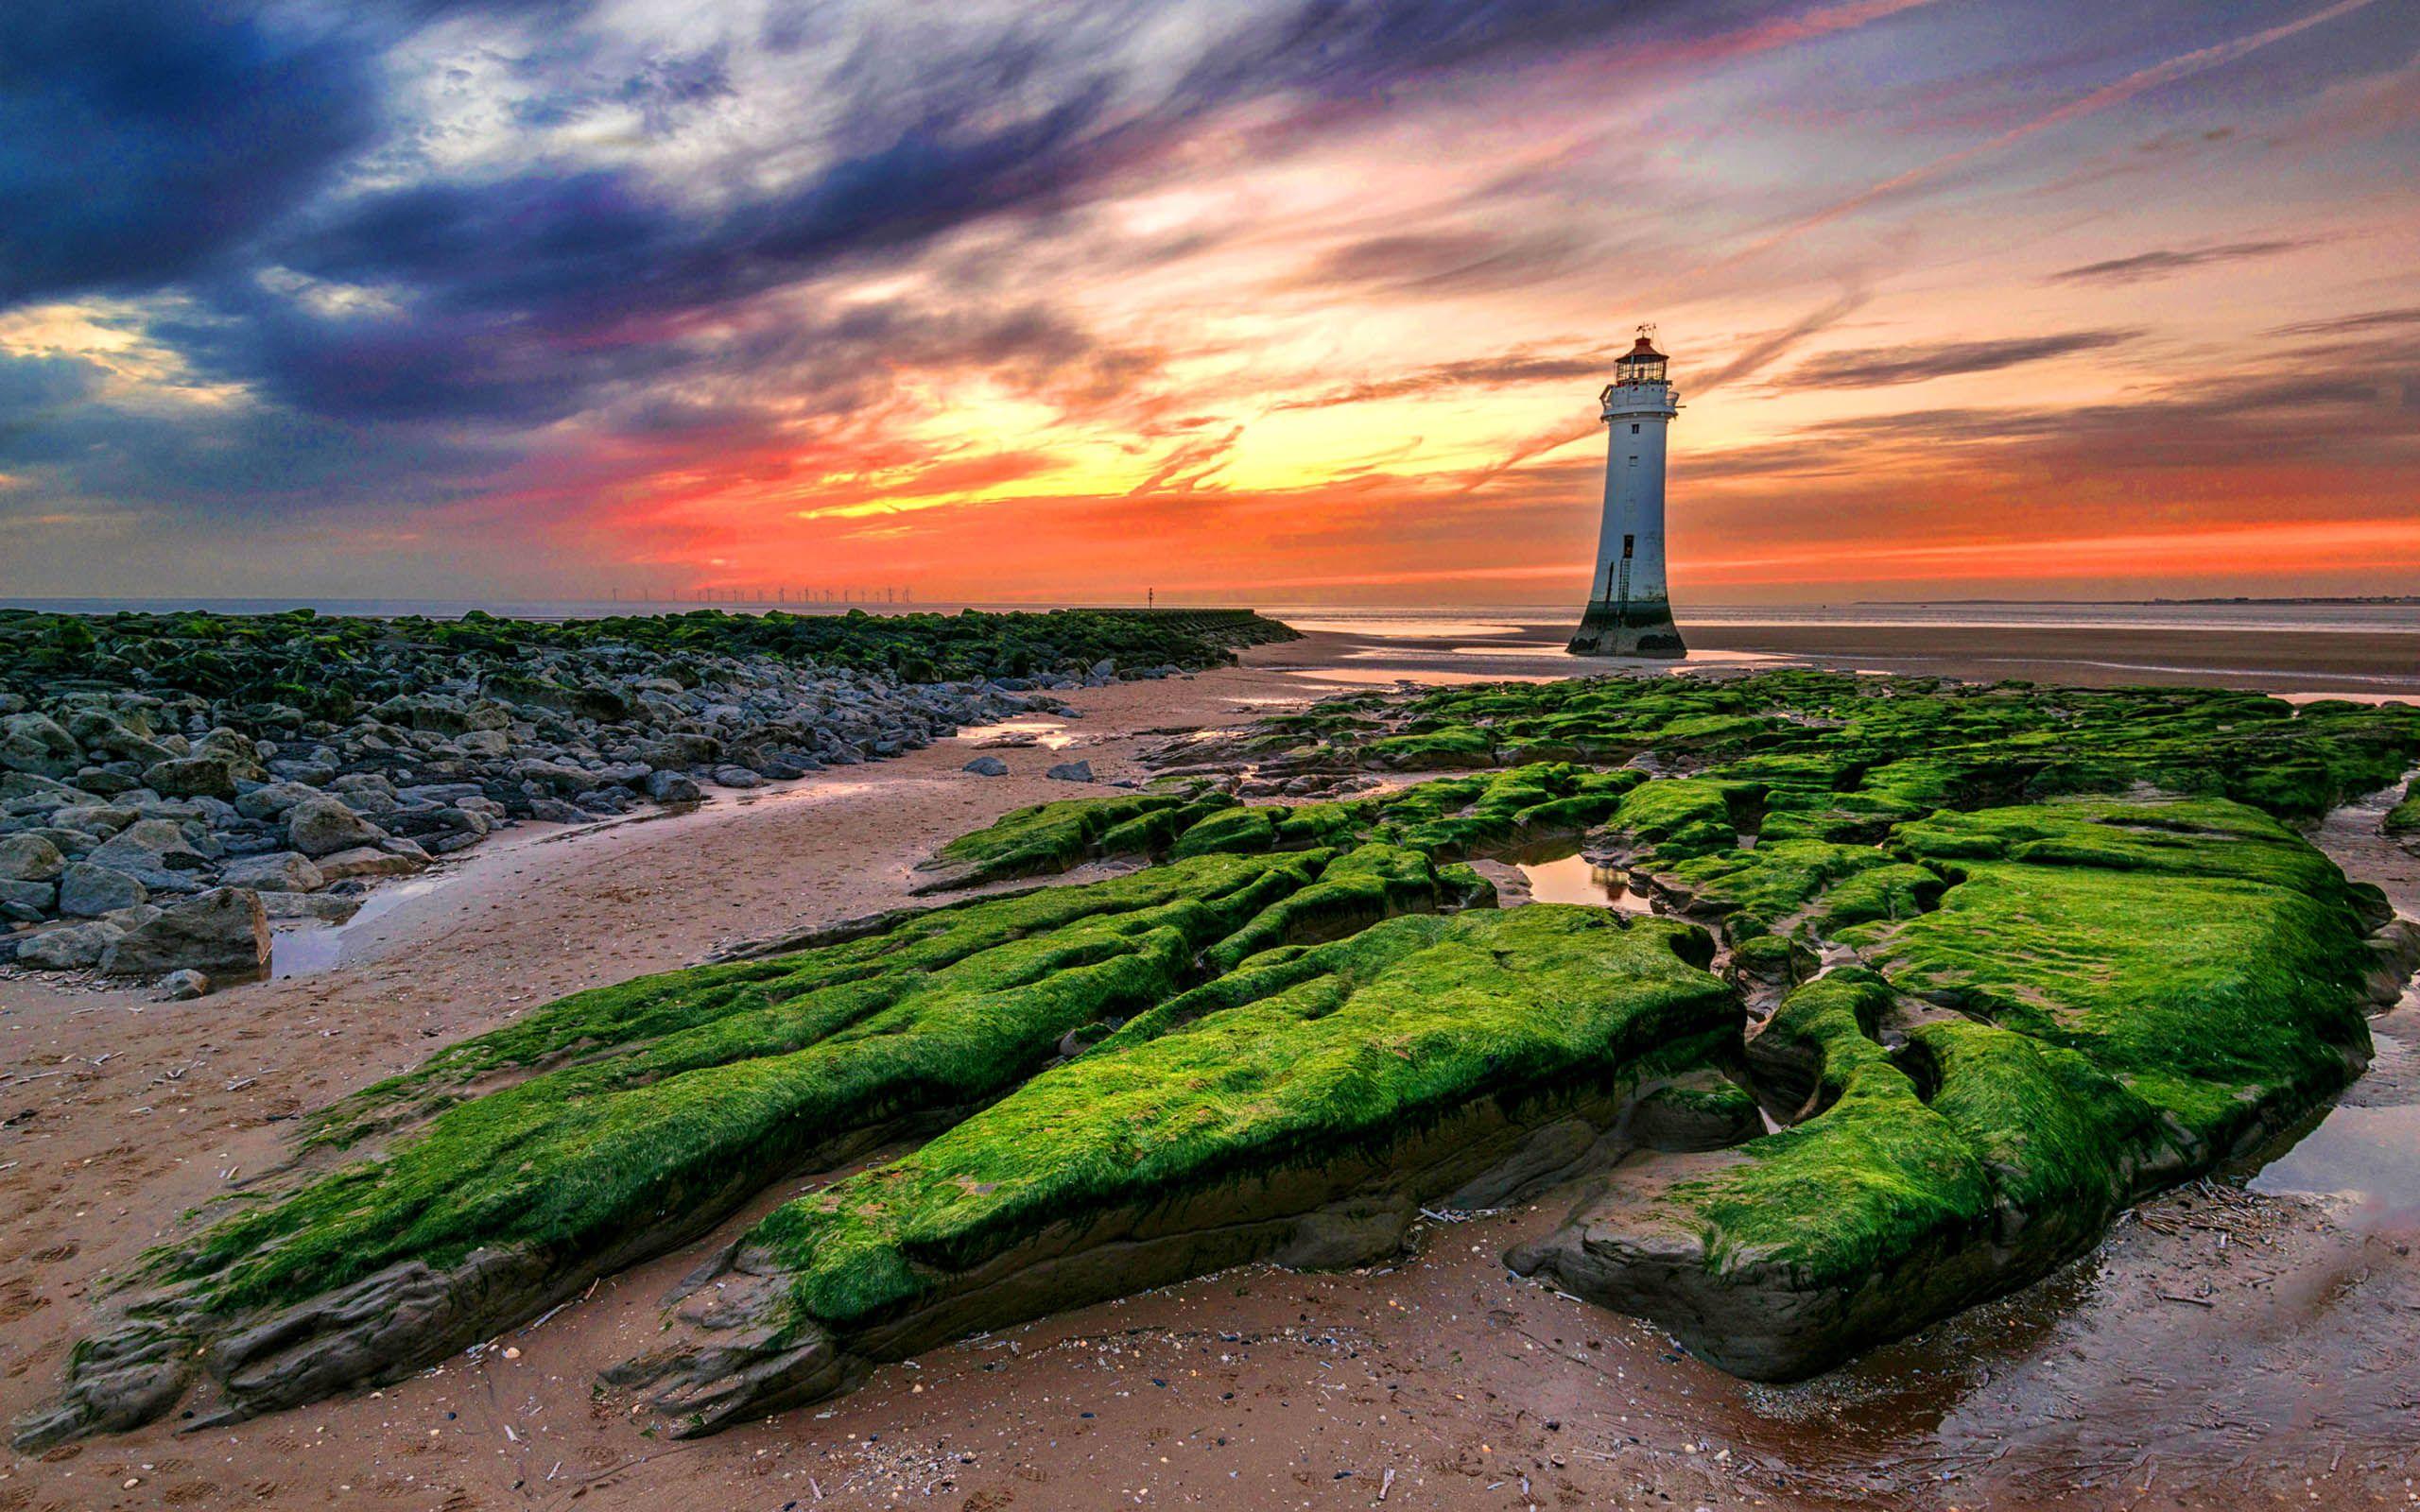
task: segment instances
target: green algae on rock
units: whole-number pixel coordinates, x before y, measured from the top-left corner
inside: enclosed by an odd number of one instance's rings
[[[1647,780],[1637,771],[1600,772],[1565,763],[1537,763],[1481,776],[1427,782],[1389,796],[1288,805],[1249,805],[1204,783],[1180,781],[1152,791],[1053,801],[1013,810],[990,825],[949,842],[919,868],[932,874],[917,890],[931,892],[997,881],[1063,872],[1087,861],[1111,858],[1184,858],[1350,846],[1371,838],[1404,845],[1446,861],[1484,855],[1544,838],[1576,836],[1617,813],[1624,796]]]
[[[175,1403],[199,1374],[213,1398],[204,1420],[240,1417],[407,1371],[533,1314],[595,1278],[683,1243],[779,1176],[943,1125],[1018,1084],[1091,1026],[1105,1031],[1179,993],[1201,975],[1198,957],[1240,934],[1258,946],[1313,937],[1450,898],[1423,856],[1316,853],[1206,857],[1102,882],[930,910],[874,934],[783,957],[699,968],[575,994],[345,1101],[318,1121],[311,1142],[328,1155],[387,1133],[374,1158],[302,1174],[146,1257],[122,1307],[122,1323],[78,1354],[65,1403],[25,1428],[28,1442],[139,1422]]]
[[[2257,1143],[2342,1085],[2366,1061],[2364,914],[2333,863],[2274,819],[2240,804],[2206,799],[2167,803],[2074,802],[1939,816],[1893,831],[1893,850],[1939,866],[1954,881],[1930,912],[1843,930],[1876,970],[1841,969],[1795,991],[1750,1045],[1750,1061],[1771,1091],[1808,1091],[1793,1127],[1583,1199],[1564,1228],[1512,1260],[1582,1296],[1659,1320],[1724,1369],[1759,1378],[1792,1379],[2037,1278],[2095,1242],[2120,1205]]]
[[[1218,1010],[1129,1028],[904,1157],[784,1205],[686,1282],[667,1345],[618,1369],[687,1434],[844,1388],[868,1366],[959,1335],[1256,1259],[1320,1267],[1359,1263],[1393,1252],[1420,1205],[1494,1206],[1620,1145],[1624,1110],[1650,1084],[1724,1057],[1739,1028],[1737,1004],[1703,968],[1712,946],[1690,925],[1539,904],[1512,912],[1389,919],[1343,941],[1244,960]]]

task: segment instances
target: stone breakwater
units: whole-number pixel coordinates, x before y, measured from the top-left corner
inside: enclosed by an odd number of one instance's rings
[[[264,971],[273,920],[348,919],[376,879],[408,875],[525,819],[578,823],[893,756],[974,725],[1039,711],[1070,715],[1060,692],[1225,662],[1230,647],[1291,633],[1249,614],[1121,615],[1082,611],[1044,615],[761,617],[711,614],[554,626],[501,621],[322,621],[305,612],[266,617],[0,614],[0,957],[32,968],[157,980],[182,996]]]

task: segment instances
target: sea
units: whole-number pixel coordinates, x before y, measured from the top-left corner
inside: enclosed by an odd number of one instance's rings
[[[1684,606],[1677,615],[1682,627],[1772,626],[1899,628],[1929,627],[2219,630],[2420,632],[2420,598],[2393,600],[2271,599],[2120,601],[1851,601],[1813,604],[1700,604]],[[192,597],[18,597],[0,599],[0,607],[78,613],[198,611],[259,615],[304,607],[331,616],[455,618],[476,610],[502,617],[555,621],[626,615],[685,613],[707,608],[743,614],[774,610],[801,614],[956,612],[969,608],[994,611],[1034,611],[1061,608],[1135,608],[1132,603],[977,602],[813,602],[593,599],[266,598]],[[1205,602],[1200,606],[1171,603],[1162,607],[1249,607],[1297,627],[1390,639],[1510,633],[1572,620],[1577,610],[1567,604],[1411,605],[1234,604]]]

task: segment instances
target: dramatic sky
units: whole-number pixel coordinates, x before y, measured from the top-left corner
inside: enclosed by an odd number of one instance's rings
[[[1603,452],[1590,401],[1638,321],[1655,321],[1683,395],[1672,465],[1671,570],[1684,603],[1877,597],[2414,592],[2420,581],[2420,19],[2407,0],[14,0],[0,9],[0,593],[536,596],[716,586],[911,584],[919,599],[1163,598],[1577,603],[1588,576]]]

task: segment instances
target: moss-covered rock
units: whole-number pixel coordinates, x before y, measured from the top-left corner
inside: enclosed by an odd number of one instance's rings
[[[1217,1010],[1126,1030],[904,1157],[780,1208],[697,1277],[672,1318],[673,1341],[616,1372],[690,1433],[840,1389],[869,1366],[965,1333],[1262,1257],[1312,1266],[1359,1263],[1392,1251],[1422,1202],[1494,1206],[1596,1154],[1642,1086],[1720,1055],[1737,1034],[1737,1006],[1703,968],[1711,944],[1687,925],[1544,905],[1444,919],[1396,918],[1340,942],[1243,962]]]
[[[26,1426],[29,1442],[156,1416],[200,1378],[205,1420],[244,1416],[408,1371],[527,1316],[596,1277],[683,1243],[779,1176],[945,1125],[1022,1082],[1089,1028],[1103,1032],[1182,993],[1215,961],[1289,942],[1323,939],[1401,911],[1434,911],[1445,894],[1425,856],[1398,851],[1202,857],[1092,885],[1037,891],[912,915],[873,934],[776,958],[694,969],[573,995],[347,1100],[318,1121],[313,1139],[323,1157],[385,1135],[375,1156],[286,1181],[147,1257],[119,1305],[120,1321],[77,1356],[63,1405]]]
[[[1792,994],[1748,1050],[1762,1085],[1783,1098],[1806,1097],[1791,1128],[1646,1176],[1583,1202],[1564,1228],[1512,1261],[1582,1296],[1656,1318],[1724,1368],[1761,1378],[1794,1378],[2035,1278],[2093,1244],[2122,1203],[2256,1143],[2340,1087],[2366,1059],[2364,922],[2357,898],[2326,858],[2272,817],[2224,799],[2141,805],[2102,801],[1941,815],[1893,832],[1897,850],[1943,864],[1957,880],[1931,912],[1855,926],[1876,971],[1838,970]]]

